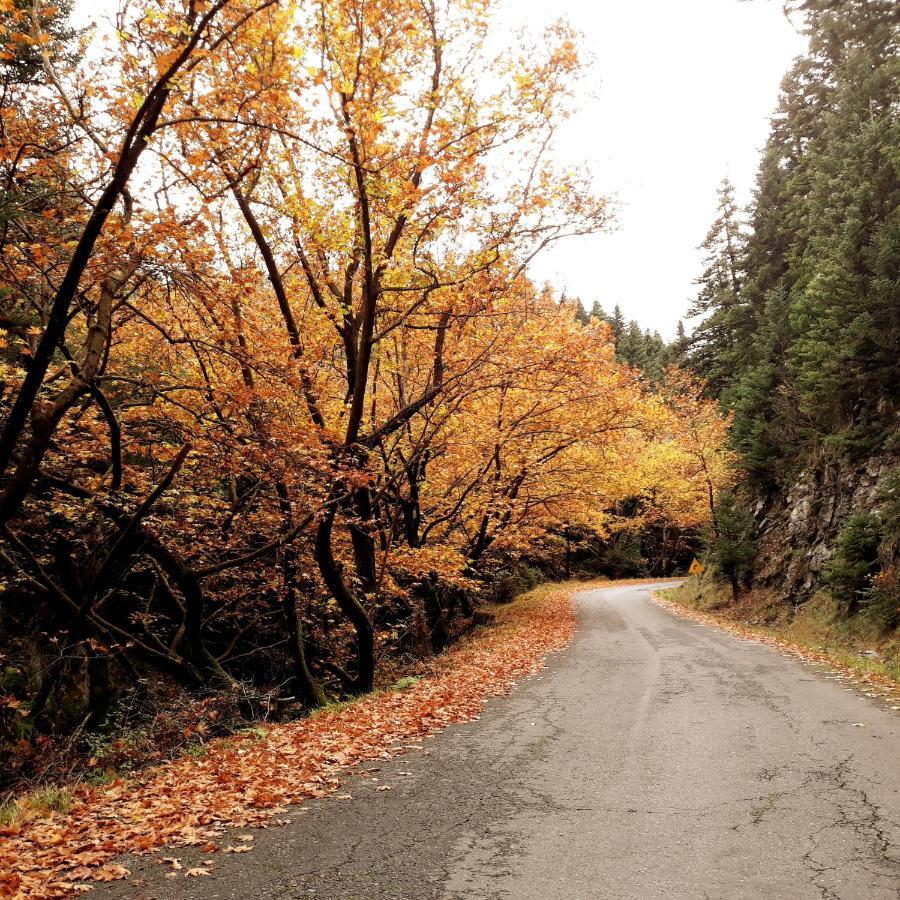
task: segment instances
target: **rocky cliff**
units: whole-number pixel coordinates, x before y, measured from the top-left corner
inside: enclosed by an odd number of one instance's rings
[[[900,454],[889,454],[870,458],[858,463],[824,461],[807,467],[781,489],[758,501],[754,509],[758,554],[755,565],[754,584],[772,589],[781,598],[801,602],[823,583],[823,569],[833,552],[836,540],[847,519],[855,513],[875,510],[889,475],[900,467]]]

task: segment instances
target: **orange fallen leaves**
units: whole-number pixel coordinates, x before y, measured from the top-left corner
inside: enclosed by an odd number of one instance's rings
[[[87,882],[126,878],[129,870],[111,861],[125,853],[148,853],[165,846],[207,844],[223,837],[223,825],[264,827],[289,804],[332,793],[340,786],[340,776],[350,767],[367,760],[390,758],[417,747],[420,740],[453,724],[477,718],[489,698],[506,694],[517,681],[540,669],[547,654],[565,647],[575,629],[570,587],[551,588],[499,611],[496,627],[481,632],[436,660],[432,672],[407,689],[370,696],[340,710],[324,712],[301,721],[268,727],[264,740],[249,734],[209,743],[204,758],[181,758],[127,780],[121,779],[104,786],[77,786],[69,813],[0,829],[0,897],[60,897],[85,890]],[[210,874],[209,868],[187,869],[194,878]],[[244,852],[245,848],[228,846],[225,852]],[[237,835],[237,841],[252,840],[252,835]]]
[[[120,865],[114,864],[103,866],[96,870],[90,877],[94,880],[103,882],[120,880],[126,877],[130,874],[130,870]]]

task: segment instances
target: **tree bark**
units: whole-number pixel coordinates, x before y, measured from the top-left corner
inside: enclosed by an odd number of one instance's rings
[[[343,613],[347,617],[355,631],[357,655],[357,673],[349,687],[353,693],[364,693],[371,690],[374,682],[375,659],[374,652],[374,630],[366,610],[345,583],[340,567],[334,557],[332,545],[335,511],[333,503],[326,511],[318,525],[315,546],[315,556],[323,580]]]
[[[303,628],[298,609],[298,576],[297,553],[292,543],[286,542],[281,553],[281,563],[284,585],[282,600],[282,611],[284,616],[290,650],[294,663],[293,681],[297,692],[305,703],[312,708],[320,707],[327,704],[327,697],[321,685],[316,679],[308,665]],[[293,528],[293,517],[287,489],[283,482],[278,482],[276,489],[282,514],[283,530],[286,535]]]

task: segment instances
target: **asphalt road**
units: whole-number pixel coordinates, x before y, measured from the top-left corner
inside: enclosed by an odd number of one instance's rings
[[[591,591],[578,597],[579,627],[572,645],[509,697],[491,702],[480,720],[454,728],[425,743],[426,750],[370,766],[345,786],[352,801],[331,797],[307,805],[291,825],[258,832],[253,853],[214,856],[214,877],[163,879],[167,868],[152,860],[128,864],[144,886],[119,882],[96,892],[101,896],[139,898],[282,898],[427,900],[579,900],[583,898],[823,898],[829,900],[900,897],[900,718],[882,702],[826,677],[827,672],[672,615],[648,600],[649,585]],[[200,856],[178,850],[185,867]]]

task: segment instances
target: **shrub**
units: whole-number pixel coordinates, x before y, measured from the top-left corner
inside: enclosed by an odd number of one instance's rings
[[[893,566],[875,576],[871,589],[867,591],[862,599],[862,614],[880,633],[887,633],[900,625],[900,567]]]
[[[495,602],[503,604],[511,602],[519,595],[531,589],[546,580],[544,573],[538,569],[523,563],[518,563],[496,576],[492,582],[492,598]]]
[[[824,570],[824,574],[834,596],[846,604],[851,613],[855,613],[872,587],[872,579],[878,568],[881,536],[879,519],[871,512],[861,512],[849,517],[838,537],[834,554]]]
[[[716,574],[728,580],[731,585],[733,597],[738,597],[740,581],[746,578],[756,554],[756,547],[751,538],[753,520],[751,515],[732,491],[726,491],[721,493],[717,499],[715,521],[707,536],[709,560]]]

